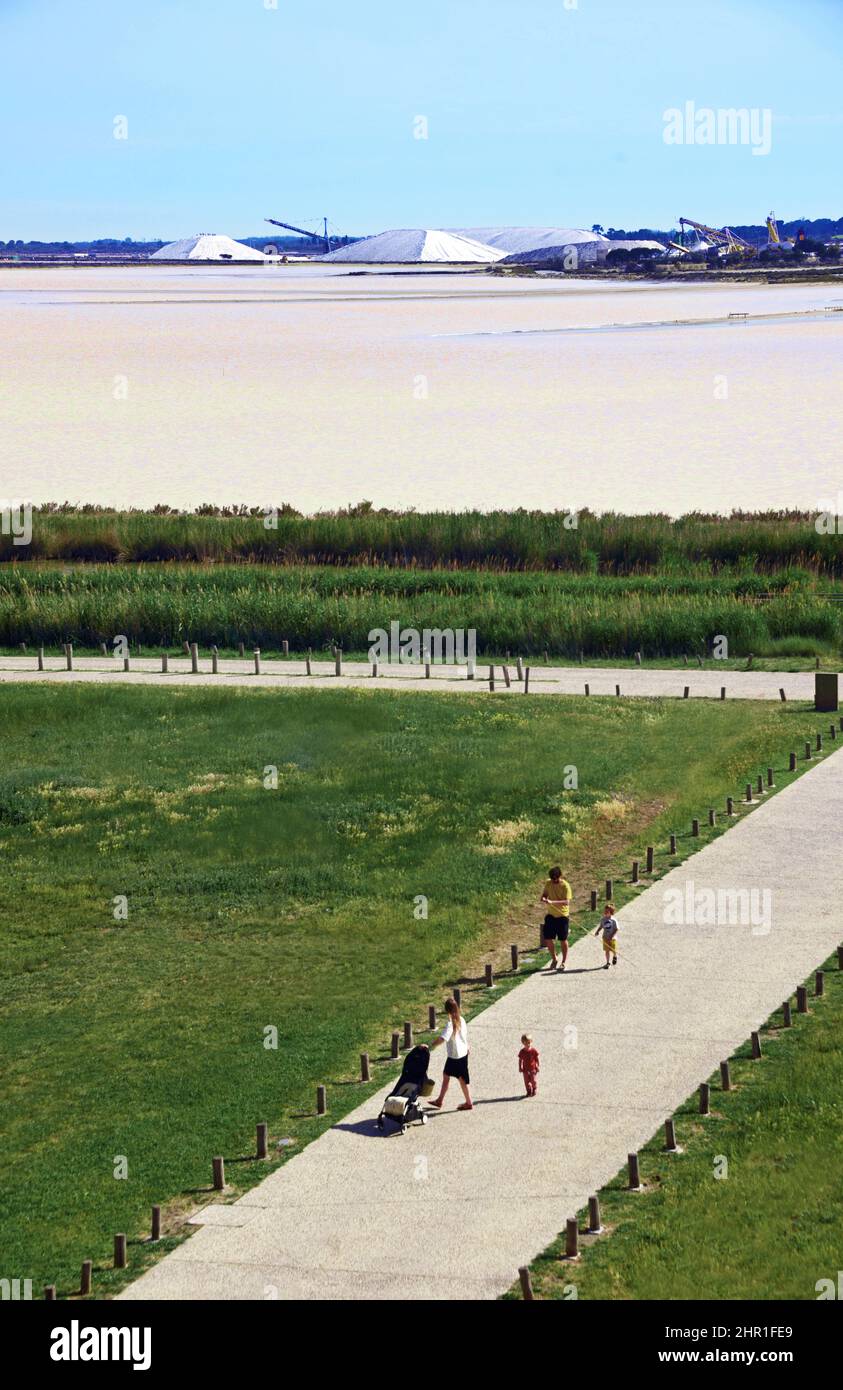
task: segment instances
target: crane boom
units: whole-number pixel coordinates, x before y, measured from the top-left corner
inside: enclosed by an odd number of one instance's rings
[[[330,239],[327,233],[327,221],[325,221],[325,231],[323,236],[313,232],[279,220],[268,217],[264,219],[269,223],[294,232],[306,237],[311,240],[323,243],[325,253],[328,253],[331,249]]]

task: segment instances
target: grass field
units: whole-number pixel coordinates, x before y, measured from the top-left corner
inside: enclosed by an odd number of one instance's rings
[[[734,1090],[723,1093],[718,1075],[711,1077],[711,1117],[700,1118],[696,1094],[675,1114],[676,1136],[682,1155],[665,1155],[661,1130],[639,1155],[643,1194],[629,1194],[625,1171],[601,1192],[601,1218],[608,1233],[581,1242],[582,1259],[575,1265],[564,1260],[565,1241],[562,1237],[531,1266],[535,1297],[570,1300],[575,1285],[577,1299],[686,1300],[775,1299],[816,1300],[818,1280],[837,1280],[840,1263],[840,1198],[843,1169],[843,1055],[839,1042],[843,1019],[843,978],[835,956],[826,963],[825,996],[811,1000],[809,1017],[793,1011],[794,1027],[785,1030],[780,1011],[769,1022],[762,1036],[763,1060],[752,1061],[748,1045],[741,1048],[731,1068]],[[588,1229],[587,1213],[580,1213],[580,1230]]]
[[[768,575],[732,569],[713,574],[700,569],[629,576],[528,571],[432,570],[359,567],[149,563],[141,565],[0,565],[0,649],[72,641],[79,649],[96,648],[120,634],[149,648],[177,647],[186,640],[232,652],[240,642],[278,652],[285,639],[293,652],[321,651],[335,641],[350,655],[367,651],[370,632],[398,620],[402,628],[475,630],[478,654],[501,659],[507,651],[529,657],[629,659],[640,650],[645,660],[712,656],[714,638],[725,635],[731,658],[752,656],[777,661],[839,658],[843,640],[843,603],[835,601],[829,581],[807,570],[790,568]]]
[[[396,512],[375,509],[367,502],[343,510],[306,516],[279,505],[275,527],[266,528],[263,508],[231,507],[226,516],[217,508],[199,508],[195,514],[183,514],[162,506],[151,512],[119,512],[60,504],[35,511],[31,545],[16,548],[10,535],[0,534],[0,555],[12,560],[51,559],[63,561],[141,562],[178,560],[183,562],[236,561],[434,568],[438,567],[555,570],[618,575],[668,569],[681,573],[690,565],[740,565],[767,572],[796,564],[830,575],[843,574],[843,553],[836,530],[817,530],[815,514],[770,512],[723,517],[693,514],[674,520],[662,513],[636,516],[581,510],[574,519],[562,509],[551,512],[528,511]]]
[[[0,783],[0,864],[5,908],[2,932],[3,1166],[0,1218],[6,1263],[19,1276],[73,1291],[82,1257],[105,1264],[114,1231],[144,1232],[151,1202],[190,1204],[208,1185],[211,1154],[227,1155],[229,1181],[248,1186],[267,1165],[234,1161],[253,1152],[255,1122],[267,1120],[273,1141],[289,1135],[300,1146],[329,1123],[313,1117],[314,1084],[327,1083],[333,1120],[360,1101],[357,1054],[367,1048],[378,1061],[372,1087],[384,1076],[384,1045],[403,1018],[425,1027],[426,1005],[462,979],[470,1011],[477,1006],[482,960],[508,961],[508,942],[535,945],[539,887],[548,864],[560,858],[573,880],[579,926],[589,923],[588,891],[611,873],[623,902],[631,854],[654,842],[665,865],[668,830],[680,831],[680,856],[721,828],[690,840],[689,822],[772,761],[783,785],[787,751],[813,732],[817,716],[805,709],[740,702],[495,699],[383,693],[6,687],[3,767]],[[563,791],[563,768],[577,768],[578,789]],[[428,899],[428,919],[414,915],[419,894]],[[113,1176],[121,1155],[128,1161],[128,1178]],[[278,1049],[266,1047],[267,1029],[278,1029]]]

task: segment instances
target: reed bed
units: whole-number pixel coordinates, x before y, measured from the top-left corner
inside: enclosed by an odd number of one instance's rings
[[[240,642],[277,650],[285,639],[293,651],[318,650],[336,642],[350,652],[368,648],[370,631],[397,621],[405,628],[476,629],[479,654],[500,655],[507,650],[532,655],[616,657],[640,651],[652,657],[706,652],[717,635],[727,635],[731,655],[763,655],[788,645],[792,655],[841,649],[843,607],[828,596],[828,586],[807,570],[790,569],[768,578],[752,573],[620,576],[547,572],[430,571],[364,567],[146,564],[130,565],[0,565],[0,645],[73,643],[95,647],[121,634],[142,645],[172,647],[187,640],[231,650]]]
[[[841,536],[817,532],[813,513],[734,514],[728,517],[690,515],[674,520],[661,513],[639,516],[579,512],[576,528],[566,524],[566,512],[525,511],[398,513],[374,510],[366,503],[343,511],[306,516],[281,508],[275,529],[265,527],[263,513],[248,515],[248,508],[230,508],[231,515],[208,514],[216,509],[206,507],[190,515],[166,510],[122,512],[52,505],[35,512],[32,541],[28,547],[14,547],[12,536],[0,535],[0,560],[50,560],[99,563],[242,562],[274,564],[369,565],[402,568],[489,568],[497,570],[559,570],[577,573],[636,574],[703,563],[713,569],[738,565],[763,573],[795,564],[829,576],[843,573]]]

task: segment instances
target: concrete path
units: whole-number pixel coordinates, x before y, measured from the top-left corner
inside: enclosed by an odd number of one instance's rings
[[[29,656],[0,657],[0,682],[16,681],[152,684],[178,684],[288,688],[355,688],[475,693],[489,690],[489,664],[477,664],[476,679],[468,680],[465,666],[433,665],[430,679],[425,678],[423,664],[381,665],[377,679],[372,677],[370,664],[363,662],[343,662],[343,675],[337,678],[333,661],[312,661],[312,675],[308,678],[304,661],[261,658],[261,675],[255,675],[253,658],[220,660],[218,674],[212,674],[210,659],[204,656],[195,675],[188,657],[170,658],[168,674],[162,674],[160,657],[130,658],[130,671],[124,671],[122,662],[109,657],[74,657],[72,671],[67,671],[64,657],[45,657],[45,671],[37,670],[37,654]],[[814,672],[721,671],[714,668],[669,669],[535,666],[530,669],[529,690],[531,694],[584,694],[586,683],[592,695],[615,695],[618,684],[624,697],[682,697],[687,685],[690,697],[720,698],[724,686],[727,698],[778,700],[782,688],[788,700],[813,700]],[[515,666],[510,664],[511,694],[523,693],[523,684],[516,679]],[[495,691],[507,691],[500,664],[495,669]]]
[[[121,1294],[125,1299],[484,1299],[498,1296],[515,1280],[518,1267],[534,1258],[661,1124],[843,939],[839,906],[843,893],[843,859],[838,846],[843,819],[843,749],[745,816],[736,826],[650,887],[620,913],[619,966],[603,971],[601,944],[590,935],[572,947],[566,974],[535,974],[469,1023],[474,1112],[458,1114],[454,1084],[445,1110],[405,1134],[380,1135],[373,1124],[388,1086],[234,1204],[208,1207],[197,1219],[202,1228]],[[705,888],[769,892],[769,920],[752,925],[666,925],[664,894],[678,888],[683,900]],[[537,1099],[523,1099],[516,1059],[523,1031],[531,1031],[543,1059]],[[432,1070],[438,1077],[443,1063],[439,1049]]]

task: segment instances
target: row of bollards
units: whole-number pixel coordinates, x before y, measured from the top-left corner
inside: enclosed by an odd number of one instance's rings
[[[627,1180],[624,1190],[628,1193],[643,1193],[647,1189],[641,1178],[639,1153],[633,1151],[627,1155]],[[579,1241],[580,1232],[577,1218],[569,1218],[566,1223],[564,1259],[574,1262],[580,1258]],[[670,1155],[680,1155],[683,1151],[677,1142],[675,1120],[669,1116],[664,1123],[664,1144],[661,1152]],[[599,1196],[589,1197],[587,1235],[596,1235],[602,1233]],[[698,1111],[700,1116],[711,1117],[711,1084],[703,1081],[698,1088]],[[522,1296],[525,1301],[534,1301],[535,1297],[529,1266],[520,1266],[518,1272]],[[720,1085],[723,1092],[733,1091],[730,1062],[727,1058],[719,1063]],[[761,1060],[762,1054],[760,1030],[753,1030],[750,1036],[751,1060]],[[797,1010],[804,1014],[809,1013],[807,986],[801,985],[796,988]],[[825,971],[817,970],[814,977],[814,991],[817,998],[823,997],[825,990]],[[791,1003],[788,999],[782,1007],[785,1028],[792,1026]],[[838,970],[843,971],[843,943],[837,947]]]

